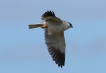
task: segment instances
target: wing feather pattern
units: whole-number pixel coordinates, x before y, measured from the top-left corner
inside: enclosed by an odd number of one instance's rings
[[[47,21],[54,23],[62,23],[62,20],[60,18],[56,17],[55,13],[53,12],[55,11],[46,11],[46,12],[42,14],[41,19]]]
[[[58,63],[58,66],[62,68],[63,65],[64,67],[65,61],[65,45],[64,32],[56,33],[57,34],[48,35],[48,31],[49,30],[45,29],[45,41],[47,42],[45,42],[48,48],[48,50],[52,58],[55,62],[57,65]]]

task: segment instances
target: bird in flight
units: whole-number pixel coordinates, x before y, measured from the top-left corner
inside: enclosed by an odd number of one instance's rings
[[[44,29],[45,33],[45,42],[48,48],[48,52],[49,52],[53,60],[54,62],[55,60],[55,62],[58,66],[62,68],[65,64],[65,49],[66,45],[65,42],[64,31],[70,28],[73,28],[72,24],[69,22],[65,21],[61,19],[55,15],[54,11],[46,11],[46,12],[42,14],[41,19],[42,20],[44,21],[41,23],[33,24],[29,24],[29,29],[40,27],[43,29]]]

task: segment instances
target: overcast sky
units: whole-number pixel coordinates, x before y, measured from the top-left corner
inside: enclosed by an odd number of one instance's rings
[[[56,0],[51,0],[53,1],[47,0],[0,0],[0,73],[66,73],[106,73],[106,0]],[[41,22],[41,15],[48,10],[53,10],[57,16],[64,20],[71,22],[73,24],[73,28],[66,31],[65,30],[66,50],[66,57],[65,66],[62,68],[58,67],[52,59],[48,52],[47,48],[45,44],[44,36],[44,32],[45,31],[40,28],[34,29],[28,29],[28,25],[31,23],[37,23]]]

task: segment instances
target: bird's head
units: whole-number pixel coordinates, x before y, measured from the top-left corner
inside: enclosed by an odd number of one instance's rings
[[[66,23],[72,28],[73,28],[72,24],[70,22]]]
[[[66,31],[68,29],[70,28],[73,28],[72,24],[70,22],[64,21],[63,20],[63,24],[66,26],[64,26]]]

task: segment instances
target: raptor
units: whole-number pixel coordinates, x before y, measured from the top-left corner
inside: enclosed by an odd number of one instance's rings
[[[61,19],[55,15],[54,11],[46,11],[46,12],[42,14],[41,19],[43,22],[35,24],[29,24],[29,29],[40,27],[43,29],[44,29],[45,33],[45,42],[48,48],[48,52],[49,52],[53,60],[54,62],[55,60],[55,62],[58,66],[62,68],[65,64],[65,49],[66,45],[65,42],[64,31],[70,28],[73,28],[72,24],[69,22],[65,21]]]

